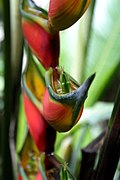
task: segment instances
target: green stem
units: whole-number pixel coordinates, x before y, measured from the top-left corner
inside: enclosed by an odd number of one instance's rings
[[[9,139],[9,131],[11,115],[11,97],[12,93],[11,76],[11,38],[10,34],[11,30],[10,25],[10,1],[8,0],[3,0],[3,11],[4,29],[4,33],[5,37],[4,42],[4,53],[5,71],[5,75],[4,77],[5,81],[4,98],[4,116],[2,124],[3,128],[2,126],[2,180],[8,180],[8,178],[9,176],[9,179],[13,179],[11,158],[10,154]]]
[[[62,72],[60,76],[60,80],[62,89],[62,93],[66,93],[65,94],[70,92],[70,81],[68,75],[64,72]]]

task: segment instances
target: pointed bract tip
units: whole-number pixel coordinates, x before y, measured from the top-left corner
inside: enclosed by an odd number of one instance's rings
[[[88,78],[83,84],[82,87],[83,85],[86,90],[87,92],[89,88],[93,81],[95,77],[96,73],[95,73],[90,76]]]

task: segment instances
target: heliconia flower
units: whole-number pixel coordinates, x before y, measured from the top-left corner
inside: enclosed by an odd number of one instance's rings
[[[44,96],[43,103],[43,114],[48,123],[56,130],[62,132],[68,131],[69,130],[77,123],[81,116],[85,99],[86,99],[88,90],[94,78],[95,74],[91,76],[80,86],[70,77],[64,72],[58,68],[53,69],[51,68],[47,71],[46,76],[46,80],[47,88]]]
[[[49,10],[48,14],[49,18],[49,24],[51,28],[57,31],[63,30],[69,27],[74,24],[77,20],[79,20],[82,15],[83,15],[87,8],[90,2],[90,0],[50,0]]]
[[[31,135],[36,145],[39,150],[40,151],[49,153],[53,152],[54,148],[54,145],[56,134],[55,130],[48,124],[44,118],[41,113],[38,109],[32,102],[28,96],[27,96],[25,92],[23,92],[24,100],[24,104],[26,115],[26,117],[28,125],[30,132]]]
[[[48,23],[48,19],[47,12],[38,7],[30,0],[23,0],[22,3],[21,7],[22,21],[22,27],[24,36],[28,44],[31,49],[43,66],[47,69],[51,66],[51,67],[55,67],[58,65],[59,51],[59,33],[57,32],[54,33],[49,30]]]

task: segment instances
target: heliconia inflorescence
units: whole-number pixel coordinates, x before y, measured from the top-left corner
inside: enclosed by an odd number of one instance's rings
[[[51,126],[57,131],[64,132],[70,130],[79,120],[83,110],[85,100],[87,96],[88,90],[94,78],[94,75],[88,78],[81,86],[71,77],[65,73],[63,69],[58,67],[59,49],[59,30],[64,29],[70,26],[78,20],[83,14],[87,8],[89,4],[90,0],[60,0],[62,1],[54,0],[50,0],[48,12],[37,6],[35,4],[32,0],[23,0],[21,4],[22,23],[23,33],[26,40],[30,49],[28,53],[28,63],[26,71],[24,73],[23,79],[24,84],[23,88],[27,95],[28,96],[24,95],[25,106],[29,127],[32,135],[38,147],[39,143],[37,139],[37,127],[41,131],[37,126],[38,123],[43,123],[43,129],[46,129],[46,122]],[[31,53],[34,53],[39,60],[42,65],[48,70],[46,73],[46,79],[43,76],[42,78],[36,67],[31,62],[35,60],[30,60],[32,56]],[[29,109],[26,104],[33,109],[38,120],[34,120],[35,124],[32,121],[32,117],[27,114],[31,112],[27,110]],[[40,112],[38,113],[36,108],[38,108]],[[35,134],[33,131],[36,129]],[[45,81],[47,82],[45,86]],[[31,103],[29,102],[31,98]],[[36,126],[36,128],[33,127]]]
[[[79,120],[82,114],[85,100],[87,96],[89,88],[96,74],[91,75],[81,86],[69,75],[59,66],[59,54],[60,48],[59,35],[59,31],[67,28],[74,24],[85,12],[91,0],[50,0],[48,12],[35,4],[32,0],[21,0],[21,6],[22,24],[23,34],[26,41],[27,64],[22,74],[22,85],[24,102],[25,112],[29,130],[32,137],[39,151],[47,154],[51,154],[54,150],[54,146],[56,135],[56,131],[63,132],[69,131]],[[41,64],[44,68],[44,74],[41,69],[42,68],[37,67]],[[36,178],[41,179],[41,174],[38,174]],[[35,60],[38,59],[38,62]]]

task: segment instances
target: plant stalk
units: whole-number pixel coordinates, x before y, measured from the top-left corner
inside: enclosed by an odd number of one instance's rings
[[[3,5],[3,12],[4,30],[4,38],[5,36],[4,43],[4,60],[5,64],[4,75],[5,84],[4,93],[4,115],[2,123],[2,180],[8,180],[8,178],[9,176],[9,179],[13,179],[12,168],[11,158],[10,154],[9,139],[9,131],[11,116],[11,106],[12,90],[12,86],[11,69],[11,35],[10,16],[10,1],[8,0],[4,0],[2,1]]]
[[[101,151],[99,160],[95,175],[95,180],[102,180],[106,179],[113,180],[114,176],[118,163],[120,155],[120,86],[119,88],[118,95],[117,95],[113,111],[110,121],[107,136],[104,142],[103,147]]]

